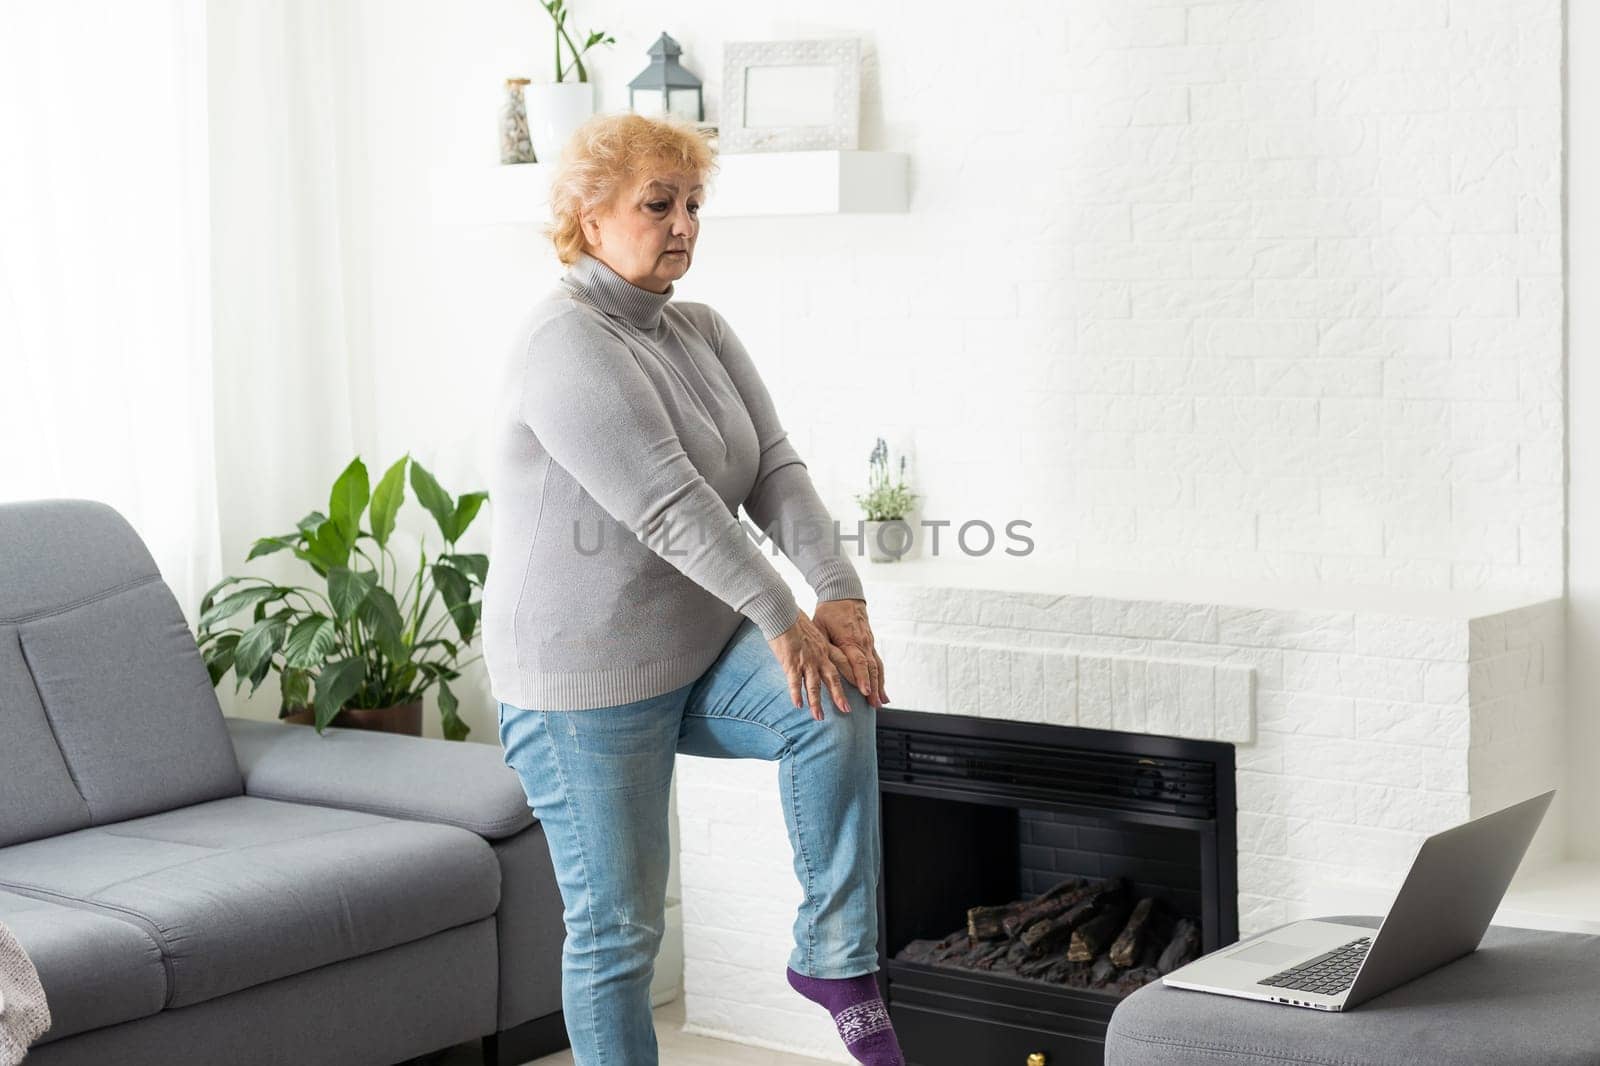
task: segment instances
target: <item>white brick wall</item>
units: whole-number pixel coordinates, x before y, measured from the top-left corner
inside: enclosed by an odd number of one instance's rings
[[[1558,595],[1563,585],[1559,3],[1405,2],[1138,3],[1080,0],[1061,9],[1007,3],[961,31],[966,54],[1005,57],[995,91],[944,86],[950,51],[904,29],[876,34],[878,133],[866,144],[912,152],[913,198],[910,217],[739,224],[703,236],[698,282],[752,343],[825,496],[845,516],[872,436],[885,431],[913,445],[923,516],[1033,519],[1040,561],[1138,573]],[[1301,915],[1367,909],[1393,888],[1422,836],[1558,780],[1560,632],[1549,605],[1520,615],[1494,651],[1498,622],[1344,610],[1150,612],[1107,597],[1079,618],[1016,596],[983,599],[963,618],[960,598],[923,597],[906,632],[874,592],[873,617],[889,636],[900,705],[990,714],[1005,704],[984,683],[1004,678],[1020,717],[1054,714],[1025,684],[1051,666],[1148,658],[1249,667],[1255,701],[1254,742],[1239,746],[1241,924],[1246,933]],[[841,1062],[823,1023],[763,1014],[755,1027],[696,966],[697,923],[685,917],[689,1023],[765,1035]],[[753,930],[742,986],[761,988],[781,972],[782,944],[763,954]],[[1564,813],[1558,805],[1535,845],[1530,866],[1555,857]],[[680,763],[684,793],[720,779],[721,767]],[[786,930],[796,896],[792,885],[761,928]],[[775,813],[775,788],[720,809]],[[1072,671],[1074,713],[1106,720]],[[1138,726],[1112,704],[1110,727]]]
[[[1563,784],[1568,736],[1564,691],[1567,631],[1560,601],[1474,620],[1471,633],[1472,651],[1468,677],[1468,700],[1472,716],[1469,769],[1474,817],[1528,796],[1534,788]],[[1561,839],[1547,832],[1536,838],[1526,862],[1531,866],[1544,865],[1562,858]],[[1573,789],[1564,787],[1551,814],[1572,821],[1593,815],[1573,803]]]
[[[1002,3],[949,39],[947,22],[888,26],[889,4],[835,7],[829,28],[871,40],[865,144],[912,153],[912,214],[878,219],[724,220],[704,234],[695,273],[681,286],[715,302],[749,340],[826,495],[846,515],[873,435],[889,429],[913,445],[925,515],[1033,518],[1041,555],[1085,567],[1554,594],[1562,585],[1560,90],[1561,26],[1557,0],[1203,3],[1078,0],[1063,6]],[[952,50],[978,59],[979,80],[951,62]]]
[[[1556,599],[1506,611],[1492,598],[1463,593],[1419,602],[1412,612],[1370,604],[1370,593],[1329,591],[1318,609],[1215,604],[1187,596],[1182,581],[1162,600],[1069,592],[1070,579],[1036,576],[1033,591],[937,586],[926,563],[865,568],[874,625],[898,708],[1228,740],[1236,742],[1241,936],[1297,917],[1383,911],[1425,835],[1562,783],[1562,603]],[[757,1031],[787,1047],[829,1057],[831,1031],[815,1017],[787,1014],[780,987],[798,895],[772,765],[679,758],[687,1018],[690,1025],[729,1035]],[[1530,871],[1558,859],[1567,809],[1559,794],[1523,867]],[[763,1010],[760,1030],[741,1022],[746,1004]]]

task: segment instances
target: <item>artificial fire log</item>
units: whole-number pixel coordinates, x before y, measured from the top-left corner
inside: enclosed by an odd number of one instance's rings
[[[1060,961],[1058,957],[1045,956],[1037,958],[1025,958],[1016,964],[1015,970],[1020,976],[1029,977],[1043,977]]]
[[[1153,967],[1139,967],[1124,971],[1109,987],[1120,995],[1125,996],[1154,981],[1159,980],[1161,974]]]
[[[1157,969],[1161,975],[1165,975],[1199,956],[1201,940],[1199,926],[1192,919],[1184,918],[1177,922],[1171,939],[1159,958]]]
[[[915,939],[903,947],[894,957],[900,961],[923,962],[928,962],[940,942],[930,939]]]
[[[1117,968],[1109,957],[1102,956],[1093,963],[1090,974],[1090,981],[1092,985],[1101,986],[1109,982],[1117,972]]]
[[[1130,968],[1139,957],[1143,944],[1163,929],[1164,908],[1156,897],[1146,897],[1137,903],[1123,928],[1109,950],[1109,959],[1120,968]]]
[[[999,906],[969,908],[967,924],[939,939],[913,939],[895,957],[909,961],[1014,975],[1072,988],[1127,995],[1199,955],[1200,927],[1194,918],[1177,919],[1168,904],[1154,897],[1136,898],[1126,877],[1091,882],[1077,877],[1064,879],[1038,898]],[[994,923],[998,919],[1002,931],[1022,921],[1017,934],[995,935]],[[986,935],[973,936],[974,928]]]
[[[1082,883],[1074,887],[1018,905],[1012,913],[1004,917],[1001,923],[1004,930],[1009,936],[1019,936],[1036,923],[1059,915],[1087,899],[1091,899],[1103,891],[1104,882]]]
[[[1001,905],[972,907],[967,910],[967,934],[976,939],[991,939],[1003,936],[1013,936],[1040,914],[1058,912],[1065,904],[1058,902],[1061,898],[1082,888],[1086,883],[1085,878],[1074,876],[1059,882],[1034,899],[1012,901]]]
[[[1057,956],[1051,968],[1045,972],[1045,979],[1058,983],[1067,984],[1073,979],[1074,975],[1086,981],[1090,965],[1072,962],[1063,956]]]
[[[1007,935],[1002,925],[1002,919],[1015,912],[1015,903],[996,906],[978,906],[967,909],[967,933],[971,938],[983,940],[1000,938]]]
[[[1129,907],[1125,900],[1106,903],[1106,908],[1100,914],[1073,930],[1069,943],[1068,958],[1074,961],[1091,962],[1109,946],[1123,926],[1129,912]]]
[[[941,946],[935,950],[929,960],[934,963],[957,962],[971,953],[978,942],[973,941],[962,930],[952,934],[940,942]]]
[[[1006,942],[987,942],[984,946],[985,950],[978,952],[972,963],[975,968],[988,970],[993,968],[1004,959],[1009,946]]]
[[[1039,896],[1038,900],[1046,900],[1055,898],[1083,887],[1089,883],[1087,878],[1074,875],[1063,880],[1052,886]]]
[[[1069,968],[1063,974],[1062,983],[1075,988],[1087,988],[1089,984],[1091,965],[1087,963],[1073,963],[1069,961],[1067,964]]]
[[[1118,878],[1087,885],[1060,898],[1073,904],[1064,911],[1039,920],[1021,931],[1019,935],[1035,955],[1049,951],[1058,943],[1068,938],[1076,927],[1126,897],[1130,887],[1125,878]]]
[[[1019,939],[1035,956],[1050,953],[1059,945],[1069,940],[1074,929],[1094,916],[1097,910],[1097,902],[1091,899],[1081,902],[1063,914],[1035,923],[1022,933]]]
[[[1006,942],[984,941],[973,941],[970,949],[963,954],[952,959],[955,964],[970,967],[975,966],[984,960],[998,954],[1002,954],[1007,948]]]

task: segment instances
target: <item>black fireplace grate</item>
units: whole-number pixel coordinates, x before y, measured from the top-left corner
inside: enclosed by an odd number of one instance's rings
[[[1217,770],[1214,762],[1088,748],[1052,747],[994,738],[880,730],[878,746],[880,782],[935,785],[975,793],[1062,804],[1119,813],[1133,811],[1211,820],[1217,814]]]

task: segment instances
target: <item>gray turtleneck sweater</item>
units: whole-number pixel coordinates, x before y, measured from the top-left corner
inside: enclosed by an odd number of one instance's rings
[[[834,527],[748,353],[721,316],[705,304],[672,300],[674,287],[659,295],[631,284],[599,260],[585,254],[534,309],[520,330],[496,397],[490,474],[491,566],[483,597],[483,653],[494,697],[516,707],[549,710],[591,709],[632,702],[674,690],[704,674],[746,616],[771,640],[795,623],[798,607],[791,590],[736,515],[742,503],[758,537],[764,532],[793,561],[820,600],[865,598],[851,561],[835,547]]]

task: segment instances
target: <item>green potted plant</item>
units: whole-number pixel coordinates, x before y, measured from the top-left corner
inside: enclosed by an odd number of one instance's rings
[[[538,0],[554,23],[554,77],[551,82],[530,84],[527,88],[527,116],[535,158],[544,163],[557,163],[562,147],[580,124],[594,114],[594,93],[582,57],[596,45],[615,43],[615,39],[602,31],[591,31],[585,36],[583,45],[579,47],[567,30],[568,11],[565,0]],[[570,54],[570,61],[563,55],[563,43]]]
[[[277,672],[282,694],[279,718],[313,724],[319,733],[329,724],[420,735],[422,698],[436,684],[444,737],[461,741],[469,734],[449,685],[477,656],[463,660],[481,616],[481,593],[488,571],[487,555],[460,553],[455,547],[488,497],[486,492],[470,492],[453,499],[409,453],[392,465],[370,491],[367,468],[357,456],[332,485],[327,515],[313,510],[291,533],[257,539],[245,561],[288,549],[322,578],[322,587],[284,585],[256,576],[229,576],[207,591],[200,605],[197,639],[214,686],[232,669],[236,693],[247,680],[253,693],[270,672]],[[410,482],[420,503],[433,515],[445,549],[431,560],[423,537],[415,575],[398,591],[399,567],[389,545],[404,496],[408,463]],[[247,619],[236,624],[230,621],[246,611]]]
[[[869,561],[877,563],[895,561],[910,554],[915,545],[912,529],[905,520],[919,494],[911,492],[904,480],[906,459],[900,456],[898,477],[892,480],[890,474],[889,450],[885,440],[879,436],[869,458],[869,492],[854,497],[866,514],[864,537],[867,544]]]

